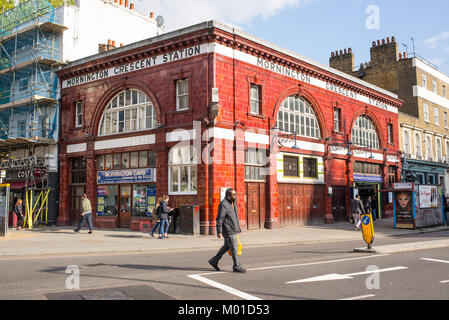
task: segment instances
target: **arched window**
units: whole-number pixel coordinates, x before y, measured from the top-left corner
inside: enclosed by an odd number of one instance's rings
[[[169,159],[168,163],[169,169],[169,194],[175,194],[179,193],[184,194],[197,194],[197,152],[196,148],[190,145],[185,145],[183,146],[176,146],[170,149],[169,154]]]
[[[369,117],[363,115],[359,117],[356,121],[352,131],[352,140],[353,144],[360,147],[364,147],[374,149],[380,149],[378,134],[376,129],[372,121]]]
[[[99,136],[144,130],[153,129],[156,125],[156,116],[154,107],[148,96],[139,90],[131,89],[127,89],[116,95],[108,104],[104,112],[101,120],[98,134]]]
[[[436,139],[436,161],[441,162],[442,160],[442,148],[441,141],[440,139]]]
[[[313,109],[307,101],[294,94],[284,100],[278,112],[277,120],[277,124],[276,126],[280,131],[294,133],[299,136],[317,139],[321,139],[319,123]]]

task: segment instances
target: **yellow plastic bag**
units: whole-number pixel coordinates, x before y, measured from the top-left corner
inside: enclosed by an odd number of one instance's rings
[[[242,250],[242,246],[240,241],[239,236],[237,236],[238,242],[238,256],[241,256]],[[228,250],[228,253],[231,257],[232,255],[231,250]]]

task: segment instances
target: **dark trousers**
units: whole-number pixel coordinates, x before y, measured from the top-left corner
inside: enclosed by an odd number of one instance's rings
[[[16,226],[17,228],[22,227],[23,229],[24,220],[22,216],[18,213],[16,211],[17,221],[17,226]]]
[[[90,212],[88,212],[83,215],[81,220],[77,228],[75,229],[79,231],[82,227],[86,221],[87,219],[89,230],[90,231],[94,230],[93,229],[92,217],[92,213]]]
[[[220,260],[224,254],[225,254],[230,250],[231,250],[232,258],[234,263],[233,268],[239,268],[240,266],[239,262],[238,261],[238,243],[237,234],[233,234],[229,235],[227,234],[223,234],[224,240],[224,244],[219,250],[217,254],[211,260],[217,264]]]

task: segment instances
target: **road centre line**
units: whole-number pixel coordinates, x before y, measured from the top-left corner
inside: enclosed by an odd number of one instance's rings
[[[433,262],[437,262],[449,264],[449,261],[441,260],[426,258],[421,258],[421,260],[431,261]]]

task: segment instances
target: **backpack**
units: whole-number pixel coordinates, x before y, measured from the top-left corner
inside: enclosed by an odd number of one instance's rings
[[[153,209],[152,216],[153,218],[158,217],[159,213],[159,210],[160,206],[155,206]]]

